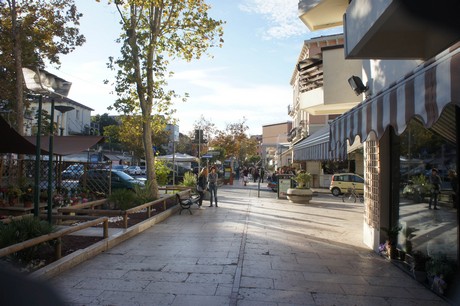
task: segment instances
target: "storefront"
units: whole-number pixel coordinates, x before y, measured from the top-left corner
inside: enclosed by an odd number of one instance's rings
[[[432,258],[439,257],[447,258],[452,262],[459,263],[459,226],[458,198],[452,197],[452,178],[447,175],[449,169],[458,172],[459,163],[458,154],[460,108],[460,44],[458,43],[431,60],[427,61],[406,76],[336,119],[330,124],[330,148],[335,159],[345,159],[343,147],[357,139],[364,143],[365,191],[365,213],[363,226],[364,242],[377,251],[386,238],[382,228],[401,227],[398,239],[398,247],[403,250],[410,247],[413,254],[417,251]],[[439,210],[429,209],[430,189],[426,182],[433,167],[438,168],[442,181],[442,189],[439,198]]]

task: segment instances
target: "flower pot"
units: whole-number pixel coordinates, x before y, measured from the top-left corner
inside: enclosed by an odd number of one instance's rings
[[[288,187],[287,194],[287,198],[290,202],[295,203],[304,204],[308,204],[312,198],[313,194],[313,192],[309,189],[289,188]]]
[[[24,201],[24,207],[27,208],[33,207],[33,202],[31,201]]]

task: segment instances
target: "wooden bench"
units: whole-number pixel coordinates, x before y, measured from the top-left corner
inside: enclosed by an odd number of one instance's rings
[[[192,213],[190,209],[193,204],[197,204],[198,206],[199,198],[200,198],[199,195],[190,195],[190,196],[186,198],[182,198],[180,194],[178,193],[176,193],[176,198],[177,202],[180,206],[181,210],[180,209],[180,214],[181,214],[183,210],[188,210],[191,215]]]

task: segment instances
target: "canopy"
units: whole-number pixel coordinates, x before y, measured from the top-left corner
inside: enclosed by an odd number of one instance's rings
[[[352,143],[358,134],[362,143],[366,140],[370,132],[374,132],[378,140],[383,134],[390,125],[394,128],[396,134],[400,135],[406,128],[409,121],[413,118],[420,120],[427,129],[437,130],[447,139],[455,144],[455,126],[454,105],[460,106],[460,53],[460,43],[457,43],[431,60],[427,61],[402,79],[390,86],[386,89],[335,119],[330,125],[330,148],[335,158],[344,158],[343,154],[347,139]]]
[[[168,155],[158,156],[156,158],[161,160],[170,161],[172,162],[173,160],[176,162],[198,162],[199,160],[198,158],[187,154],[181,153],[175,153],[174,155],[172,154]]]
[[[32,155],[36,153],[36,136],[22,136],[6,122],[4,118],[0,116],[0,129],[2,132],[2,140],[0,143],[0,153],[11,153]],[[54,155],[68,155],[84,151],[98,143],[103,142],[104,137],[100,136],[54,136],[53,147],[53,151]],[[40,140],[41,154],[48,154],[49,144],[49,136],[41,136]]]
[[[294,145],[294,161],[324,160],[328,160],[332,159],[330,154],[329,147],[329,137],[330,129],[329,125],[324,126],[324,127],[313,133],[308,137],[298,143]]]

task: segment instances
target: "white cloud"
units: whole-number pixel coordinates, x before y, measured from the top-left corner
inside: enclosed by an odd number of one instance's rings
[[[282,39],[303,34],[305,33],[305,27],[298,17],[298,0],[245,0],[239,7],[243,12],[259,14],[263,16],[268,22],[268,26],[264,30],[263,34],[265,39]]]
[[[220,79],[215,77],[214,73],[224,68],[213,68],[215,69],[184,71],[177,75],[178,79],[180,79],[181,87],[187,88],[191,88],[190,97],[186,103],[178,102],[174,105],[177,109],[176,117],[180,118],[179,125],[180,131],[184,133],[193,129],[193,124],[200,119],[201,115],[216,125],[218,129],[225,129],[226,124],[240,122],[245,118],[251,134],[261,134],[263,125],[271,124],[290,120],[287,113],[287,105],[290,104],[292,97],[292,91],[289,85],[284,86],[276,85],[254,84],[248,84],[241,86],[232,83],[227,80]]]

